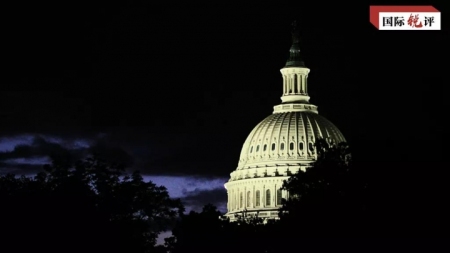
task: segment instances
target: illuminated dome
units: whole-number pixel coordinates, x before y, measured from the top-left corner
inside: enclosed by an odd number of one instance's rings
[[[265,118],[253,129],[243,145],[237,169],[230,174],[230,179],[225,185],[228,196],[228,211],[226,215],[231,221],[236,220],[237,216],[244,215],[250,216],[257,215],[262,218],[272,219],[278,217],[278,210],[282,203],[282,199],[288,196],[287,192],[280,190],[284,181],[291,175],[308,167],[316,160],[317,156],[314,145],[317,139],[324,139],[330,143],[338,144],[347,141],[337,127],[318,113],[317,107],[309,102],[307,77],[310,71],[305,65],[300,56],[299,36],[294,22],[293,39],[289,57],[284,68],[280,69],[283,79],[283,88],[282,103],[274,107],[273,114]]]
[[[334,143],[345,142],[345,139],[336,126],[326,119],[315,112],[309,111],[286,111],[282,112],[277,112],[267,117],[255,127],[246,140],[243,146],[237,170],[257,168],[260,166],[266,167],[282,163],[294,165],[302,165],[306,161],[310,161],[315,159],[314,144],[316,139],[322,138]],[[287,105],[291,108],[295,106]],[[298,107],[303,107],[303,105],[298,105]]]

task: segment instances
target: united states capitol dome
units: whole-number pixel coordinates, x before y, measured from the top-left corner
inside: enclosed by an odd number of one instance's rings
[[[250,133],[244,143],[240,156],[237,169],[230,173],[230,179],[225,185],[228,196],[228,211],[226,215],[231,221],[236,220],[238,216],[243,215],[250,216],[254,215],[266,219],[277,219],[278,211],[282,204],[282,199],[288,197],[289,193],[282,190],[283,182],[300,170],[306,170],[317,158],[317,153],[315,149],[315,144],[318,139],[323,139],[330,143],[338,144],[346,141],[343,135],[337,127],[323,116],[319,115],[317,106],[311,103],[308,93],[308,76],[310,69],[306,67],[301,57],[299,42],[299,32],[294,22],[294,28],[292,34],[292,45],[289,52],[289,57],[284,67],[280,70],[283,78],[281,104],[274,106],[273,113],[261,121]]]
[[[271,115],[267,117],[256,126],[247,138],[243,146],[240,157],[237,170],[252,168],[259,166],[267,166],[273,164],[298,162],[304,160],[315,160],[316,156],[314,149],[315,140],[322,138],[330,142],[335,143],[345,142],[345,138],[335,125],[312,109],[306,109],[315,107],[310,105],[292,104],[294,105],[281,105],[280,110],[293,110],[287,111],[275,112]]]

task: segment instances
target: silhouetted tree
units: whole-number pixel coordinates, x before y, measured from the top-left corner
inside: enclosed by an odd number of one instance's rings
[[[215,251],[211,246],[216,245],[220,245],[221,241],[225,239],[225,227],[229,221],[220,218],[221,214],[216,208],[215,206],[210,205],[206,205],[201,213],[199,213],[192,211],[188,214],[181,215],[180,219],[172,231],[173,237],[166,239],[166,244],[172,253],[182,252],[198,252]]]
[[[166,188],[156,185],[151,182],[145,182],[137,171],[128,176],[122,166],[106,162],[95,156],[73,164],[63,157],[54,158],[52,165],[46,165],[43,172],[32,178],[9,175],[0,177],[0,195],[1,207],[0,216],[3,221],[1,229],[4,242],[0,251],[7,252],[41,251],[50,252],[154,252],[162,248],[155,246],[157,237],[160,232],[168,229],[178,215],[183,212],[183,208],[179,200],[174,200],[170,198]]]
[[[318,156],[317,161],[313,163],[311,167],[292,176],[284,183],[283,188],[289,192],[290,196],[288,200],[284,201],[283,206],[280,210],[280,215],[282,226],[300,228],[298,232],[303,236],[310,237],[337,237],[346,236],[350,234],[357,235],[362,235],[361,228],[365,210],[365,203],[366,181],[362,175],[353,164],[349,147],[346,143],[332,144],[320,138],[315,145]]]
[[[277,232],[272,228],[273,224],[263,224],[261,219],[253,218],[241,219],[235,222],[231,222],[226,218],[222,216],[215,206],[208,204],[203,209],[201,213],[191,211],[188,215],[182,215],[179,221],[172,231],[173,237],[165,239],[170,253],[187,252],[274,252],[270,250],[274,243],[273,236]]]

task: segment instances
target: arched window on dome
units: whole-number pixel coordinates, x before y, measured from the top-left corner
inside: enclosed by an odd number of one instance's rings
[[[253,146],[251,146],[250,151],[251,154],[253,151]]]
[[[293,150],[294,148],[294,143],[292,141],[290,144],[290,150]]]
[[[303,142],[299,142],[299,148],[302,152],[304,148],[304,143]]]
[[[277,201],[277,205],[282,205],[282,191],[283,190],[279,189],[277,191],[276,199],[277,197],[276,203]]]
[[[257,145],[256,150],[256,152],[259,152],[260,145]]]
[[[242,208],[243,206],[243,192],[240,192],[240,194],[239,207]]]
[[[312,142],[309,142],[309,149],[310,151],[314,151],[314,146]]]
[[[275,142],[274,144],[273,142],[272,145],[271,150],[274,151],[276,146]]]
[[[247,203],[246,206],[249,207],[250,207],[251,203],[251,192],[249,191],[247,191],[247,200],[246,198]]]
[[[267,144],[264,144],[263,149],[263,151],[266,151],[267,147]]]
[[[271,196],[270,191],[268,188],[266,191],[266,206],[270,206],[271,204]]]
[[[280,150],[284,150],[284,143],[281,143],[280,148]]]
[[[258,189],[256,192],[255,206],[260,206],[260,192]]]

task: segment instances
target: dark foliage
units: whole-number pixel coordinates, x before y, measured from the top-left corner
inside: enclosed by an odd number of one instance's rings
[[[281,221],[283,225],[301,227],[299,233],[306,237],[331,237],[364,236],[363,225],[367,218],[367,192],[368,186],[364,174],[357,168],[353,164],[349,147],[346,143],[335,144],[331,144],[324,140],[317,140],[316,147],[318,157],[317,161],[311,167],[305,171],[301,171],[290,177],[282,187],[290,193],[290,198],[284,202],[283,206],[280,211]]]
[[[241,219],[235,222],[231,222],[226,218],[221,216],[221,214],[214,206],[207,204],[201,213],[191,212],[187,215],[183,215],[173,230],[173,237],[166,239],[166,245],[171,253],[186,252],[278,252],[273,250],[274,240],[273,236],[277,234],[277,228],[273,222],[267,224],[263,224],[262,220],[257,218]]]
[[[183,208],[179,201],[170,198],[166,189],[149,182],[144,182],[138,171],[129,176],[124,173],[124,168],[115,164],[110,164],[97,157],[93,157],[73,164],[62,158],[54,159],[53,164],[45,166],[45,171],[32,178],[9,175],[0,177],[0,199],[1,203],[0,216],[2,220],[0,229],[3,246],[1,252],[154,252],[157,235],[168,228]]]

